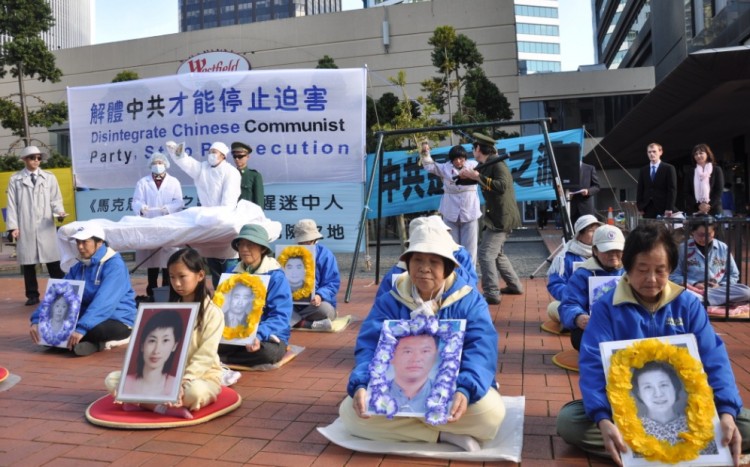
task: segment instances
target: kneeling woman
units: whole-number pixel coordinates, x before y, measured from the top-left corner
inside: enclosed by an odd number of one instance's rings
[[[505,410],[501,397],[494,387],[498,355],[498,337],[489,314],[487,303],[479,293],[453,272],[457,264],[453,256],[453,241],[446,232],[430,225],[423,225],[414,230],[409,240],[409,249],[399,258],[407,264],[407,273],[400,276],[390,293],[379,296],[362,326],[355,347],[355,366],[351,374],[347,390],[349,395],[340,406],[340,415],[347,429],[356,436],[376,440],[442,442],[456,445],[466,450],[479,450],[479,441],[493,440],[505,415]],[[369,366],[374,356],[384,320],[412,319],[420,314],[445,319],[466,319],[465,335],[456,391],[449,412],[447,424],[433,426],[418,418],[400,418],[388,419],[383,416],[368,416],[366,388],[370,379]]]

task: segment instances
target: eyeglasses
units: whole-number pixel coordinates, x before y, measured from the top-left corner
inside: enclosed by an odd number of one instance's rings
[[[233,153],[233,158],[236,159],[240,159],[248,156],[248,153]]]
[[[41,155],[37,155],[35,156],[34,155],[26,157],[26,159],[31,160],[40,161],[42,160],[42,156]]]

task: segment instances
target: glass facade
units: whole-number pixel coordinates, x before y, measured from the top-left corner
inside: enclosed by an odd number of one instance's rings
[[[552,36],[559,36],[559,26],[553,25],[534,24],[524,23],[517,23],[517,34],[537,35]]]
[[[341,0],[180,0],[180,31],[187,31],[197,30],[230,25],[241,24],[293,17],[327,13],[341,11]]]
[[[518,16],[536,17],[549,18],[558,18],[558,9],[551,7],[543,7],[524,5],[515,5],[515,15]]]
[[[561,63],[556,61],[530,60],[521,60],[525,65],[525,70],[527,73],[546,72],[561,72]]]
[[[528,41],[518,41],[518,49],[519,53],[528,53],[551,54],[560,54],[560,45],[555,43],[530,42]]]

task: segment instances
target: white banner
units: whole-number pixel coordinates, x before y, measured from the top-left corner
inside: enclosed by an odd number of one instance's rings
[[[165,152],[164,143],[169,140],[186,143],[187,151],[200,161],[204,159],[212,142],[221,141],[228,145],[237,140],[254,148],[248,166],[262,173],[265,184],[304,182],[311,183],[364,183],[365,69],[306,69],[212,73],[193,73],[93,86],[68,88],[69,119],[74,172],[79,189],[134,187],[139,178],[149,173],[147,161],[154,152]],[[169,172],[187,186],[194,182],[174,165]]]

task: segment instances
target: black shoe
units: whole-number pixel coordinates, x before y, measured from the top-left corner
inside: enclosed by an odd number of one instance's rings
[[[522,295],[523,293],[522,291],[508,287],[507,287],[500,289],[500,294],[516,295]]]
[[[38,297],[31,297],[33,298],[28,298],[26,302],[25,301],[25,306],[31,306],[36,305],[40,303],[40,301]]]
[[[489,305],[496,305],[501,303],[501,296],[497,295],[490,295],[484,294],[484,298]]]
[[[87,356],[97,352],[101,350],[100,345],[92,342],[86,341],[82,341],[74,346],[73,351],[77,356]]]

